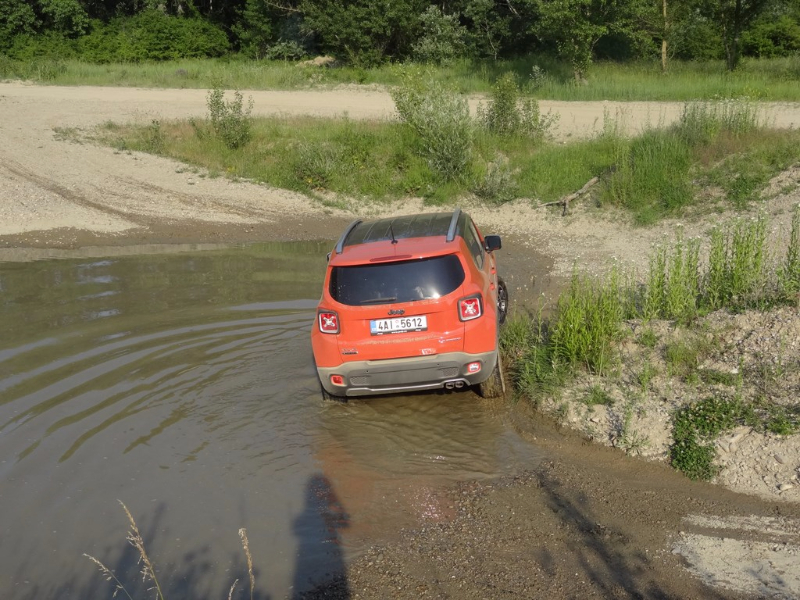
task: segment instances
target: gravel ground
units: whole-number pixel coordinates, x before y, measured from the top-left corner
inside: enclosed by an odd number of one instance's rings
[[[671,409],[697,396],[698,390],[655,381],[633,425],[648,442],[641,461],[617,450],[619,416],[612,412],[569,413],[561,430],[519,404],[508,412],[520,431],[552,457],[539,468],[502,482],[466,484],[450,491],[453,518],[421,522],[419,528],[402,532],[394,543],[373,549],[347,567],[348,572],[310,596],[338,598],[518,598],[720,598],[800,596],[800,511],[796,472],[800,458],[798,443],[738,429],[717,442],[723,470],[716,485],[692,483],[663,464]],[[271,240],[332,239],[355,213],[323,207],[295,193],[249,183],[199,177],[172,160],[68,141],[70,128],[89,129],[107,121],[124,122],[204,116],[205,91],[43,87],[0,82],[0,260],[29,260],[57,256],[158,252],[182,243],[207,244]],[[622,215],[599,214],[578,203],[566,217],[523,200],[498,208],[466,205],[484,229],[505,235],[501,264],[517,303],[533,306],[540,293],[552,298],[575,264],[599,274],[615,263],[643,270],[650,247],[681,227],[688,236],[699,235],[728,214],[685,224],[670,220],[647,230],[629,228]],[[708,358],[707,369],[728,369],[781,356],[784,370],[772,392],[777,401],[798,397],[798,310],[784,309],[765,314],[711,315],[709,325],[720,339],[720,350]],[[319,92],[253,92],[256,113],[312,114],[356,118],[391,118],[391,103],[384,91],[348,89]],[[603,113],[619,114],[627,131],[676,118],[681,105],[665,103],[542,103],[542,109],[560,113],[559,139],[585,136],[602,126]],[[786,236],[791,209],[799,200],[800,168],[779,176],[764,194],[773,229],[770,240],[778,246]],[[778,126],[800,126],[800,104],[765,107]],[[403,213],[426,210],[416,198],[387,207],[361,207],[360,212]],[[646,357],[631,346],[624,362],[631,368]],[[674,332],[669,323],[655,324],[664,341]],[[756,376],[746,385],[761,386]]]

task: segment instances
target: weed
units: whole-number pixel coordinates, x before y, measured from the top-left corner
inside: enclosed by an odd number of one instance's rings
[[[629,454],[633,453],[639,454],[650,445],[650,441],[647,437],[633,429],[634,404],[632,400],[628,400],[624,410],[622,428],[619,435],[618,442],[619,447]]]
[[[792,219],[791,230],[786,259],[783,266],[779,269],[778,273],[779,291],[787,300],[794,300],[800,305],[800,203],[794,207]]]
[[[500,204],[515,199],[518,187],[514,179],[513,174],[508,159],[502,155],[498,155],[494,161],[488,163],[485,174],[482,179],[478,180],[473,187],[473,191],[479,198]]]
[[[614,404],[614,400],[607,391],[598,385],[594,385],[589,388],[587,395],[583,398],[583,402],[588,406],[595,406],[599,405],[606,406],[610,406]]]
[[[685,380],[697,372],[700,358],[708,352],[710,348],[710,344],[704,339],[696,336],[695,338],[683,339],[667,344],[664,349],[664,358],[667,365],[669,375],[679,377]]]
[[[704,383],[712,385],[722,385],[732,387],[739,386],[741,379],[740,373],[726,372],[713,369],[703,369],[698,371],[699,379]]]
[[[724,306],[741,307],[752,306],[762,299],[766,290],[766,281],[768,259],[766,247],[767,221],[762,213],[757,217],[747,221],[740,219],[731,226],[715,229],[711,235],[711,247],[703,301],[709,308],[716,309]]]
[[[657,345],[659,338],[655,332],[651,328],[647,328],[640,333],[637,339],[638,343],[647,348],[652,349]]]
[[[716,452],[712,444],[713,440],[720,434],[747,420],[751,410],[736,399],[731,400],[722,398],[712,397],[682,408],[675,414],[673,422],[673,444],[670,449],[671,464],[692,479],[709,480],[718,473],[719,469],[713,462],[716,456]]]
[[[229,149],[236,149],[245,145],[252,138],[252,122],[250,116],[253,106],[253,99],[249,99],[247,107],[243,107],[243,96],[239,90],[234,91],[232,100],[228,101],[224,99],[225,93],[220,87],[216,86],[208,92],[207,99],[208,114],[213,130]]]
[[[577,272],[573,274],[570,287],[559,299],[557,310],[557,316],[553,325],[550,341],[554,361],[572,368],[582,364],[592,372],[601,374],[607,370],[613,357],[612,343],[619,335],[624,308],[619,283],[619,273],[614,269],[603,284],[591,280]]]
[[[658,374],[656,367],[648,360],[643,365],[641,371],[637,374],[636,379],[643,393],[645,393],[650,389],[652,381]]]

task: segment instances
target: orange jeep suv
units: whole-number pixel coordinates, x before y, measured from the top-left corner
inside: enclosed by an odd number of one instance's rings
[[[314,357],[325,399],[447,388],[452,389],[475,385],[484,397],[501,396],[505,390],[498,346],[499,326],[505,320],[508,304],[507,288],[497,273],[494,251],[501,249],[501,237],[493,235],[482,236],[469,215],[458,209],[451,213],[421,214],[367,221],[357,220],[347,227],[329,257],[323,290],[311,336]]]

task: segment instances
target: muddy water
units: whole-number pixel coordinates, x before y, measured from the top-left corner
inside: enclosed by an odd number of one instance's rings
[[[246,597],[247,564],[236,531],[246,527],[254,562],[258,598],[288,598],[330,578],[370,542],[390,538],[399,528],[447,518],[450,510],[441,490],[457,480],[490,478],[536,464],[538,453],[515,434],[500,408],[469,393],[403,396],[329,405],[320,400],[308,338],[329,242],[257,245],[199,252],[0,264],[0,599],[110,598],[113,590],[83,553],[92,554],[111,568],[134,596],[142,591],[135,554],[124,540],[128,525],[118,499],[127,505],[138,524],[167,598],[224,598],[236,577],[241,581],[235,597]]]

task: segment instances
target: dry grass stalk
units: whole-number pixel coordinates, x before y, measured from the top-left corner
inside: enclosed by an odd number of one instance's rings
[[[121,501],[119,501],[125,512],[128,518],[131,529],[126,539],[136,549],[139,554],[139,558],[138,562],[144,564],[141,571],[143,582],[147,582],[149,578],[154,585],[156,592],[156,597],[160,600],[165,600],[156,576],[154,566],[146,552],[143,539],[139,531],[136,523],[127,506]]]
[[[238,577],[233,583],[229,591],[228,600],[232,600],[232,596],[236,586],[237,585],[239,580],[238,581]]]
[[[247,560],[250,585],[250,598],[253,600],[255,588],[255,580],[253,570],[253,562],[249,547],[249,544],[245,528],[239,528],[239,534]]]
[[[117,593],[121,591],[131,600],[133,599],[128,592],[113,572],[95,557],[84,553],[83,555],[95,563],[103,574],[107,581],[112,581],[115,585],[115,589],[112,598],[116,597]]]

